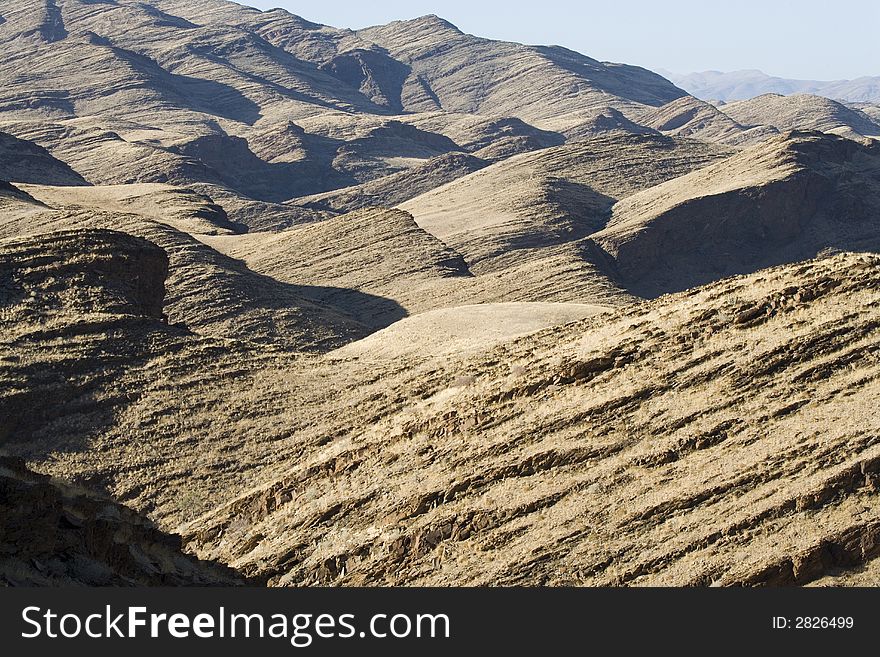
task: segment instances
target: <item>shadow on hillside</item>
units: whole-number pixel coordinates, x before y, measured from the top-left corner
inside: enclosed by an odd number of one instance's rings
[[[782,213],[771,215],[773,222],[771,231],[750,222],[736,222],[733,213],[719,213],[726,225],[684,225],[675,230],[675,216],[671,213],[661,225],[651,227],[659,236],[647,231],[621,248],[615,259],[591,239],[587,239],[594,249],[605,254],[605,269],[618,280],[623,287],[636,296],[651,299],[699,287],[735,276],[751,274],[764,269],[801,262],[835,252],[867,252],[880,253],[880,234],[875,212],[862,206],[849,213],[840,203],[830,212],[812,216],[807,212],[783,218]],[[701,208],[704,202],[699,199],[693,203],[680,206],[679,210]]]
[[[188,109],[252,125],[262,117],[260,106],[234,87],[212,80],[177,74],[168,71],[157,62],[149,57],[114,45],[112,41],[93,33],[88,36],[92,44],[107,47],[115,57],[131,66],[135,71],[151,81],[150,87],[156,91],[169,103],[183,109]]]
[[[404,157],[429,159],[444,154],[462,150],[455,142],[445,136],[424,131],[397,121],[391,121],[370,131],[367,136],[347,141],[308,133],[292,124],[272,136],[285,141],[290,150],[301,150],[306,157],[295,162],[267,162],[257,155],[245,139],[223,133],[204,135],[170,149],[175,153],[196,159],[216,173],[224,184],[255,200],[280,203],[296,198],[338,190],[364,182],[363,170],[373,169],[368,178],[376,172],[385,175],[392,172],[384,162],[387,158]]]
[[[351,175],[335,169],[333,165],[342,141],[315,135],[303,135],[299,138],[308,157],[300,161],[271,163],[263,160],[254,153],[245,139],[222,134],[201,136],[187,143],[171,148],[172,152],[197,159],[216,173],[225,185],[253,199],[266,202],[281,203],[293,198],[324,192],[357,184],[357,179]]]
[[[15,289],[13,272],[0,272],[0,323],[0,448],[37,461],[55,453],[73,453],[94,449],[108,429],[118,429],[121,411],[144,396],[160,391],[174,398],[185,398],[194,386],[214,380],[214,365],[225,362],[237,371],[247,372],[251,362],[265,358],[267,352],[324,353],[353,342],[406,317],[407,311],[392,299],[345,288],[285,283],[250,270],[244,263],[216,251],[187,235],[161,224],[134,221],[109,227],[159,244],[169,256],[170,267],[164,283],[165,303],[162,311],[170,315],[171,325],[154,316],[109,314],[114,311],[99,305],[85,314],[69,304],[50,309],[46,304],[30,310],[21,307],[21,291]],[[53,270],[53,285],[60,286],[59,277],[66,280],[69,291],[75,291],[85,273],[95,274],[95,263],[75,264]],[[143,422],[133,429],[133,440],[144,434],[157,419],[148,408]],[[122,278],[100,278],[112,293],[125,286]]]
[[[201,343],[196,352],[202,360],[186,365],[197,368],[213,361],[235,359],[238,351],[244,371],[250,358],[259,358],[265,349],[266,341],[242,342],[236,347],[211,330],[193,330],[182,323],[168,325],[148,316],[109,316],[85,320],[74,317],[69,325],[53,327],[51,335],[31,334],[29,341],[44,339],[50,342],[33,344],[27,350],[0,345],[0,361],[6,390],[0,396],[0,450],[31,460],[42,460],[54,453],[78,453],[95,449],[95,441],[112,428],[117,430],[119,414],[149,388],[160,387],[173,397],[186,396],[193,383],[191,376],[179,382],[167,367],[168,359],[187,348],[196,336],[222,338],[216,342]],[[342,324],[335,338],[304,345],[301,353],[324,353],[367,336],[407,316],[406,311],[393,300],[344,288],[289,285],[253,273],[255,283],[271,288],[272,294],[257,300],[268,310],[284,307],[285,298],[319,304],[329,313],[338,313]],[[82,482],[91,488],[105,490],[110,476]],[[154,370],[156,362],[166,362],[166,375]],[[268,341],[274,349],[285,348],[284,344]],[[149,426],[139,428],[133,438],[149,430]]]

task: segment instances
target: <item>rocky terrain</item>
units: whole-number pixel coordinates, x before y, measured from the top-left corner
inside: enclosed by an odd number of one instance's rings
[[[880,301],[880,120],[872,104],[846,105],[817,95],[768,96],[714,106],[639,67],[602,62],[565,49],[500,42],[469,35],[436,15],[355,31],[319,25],[281,10],[262,12],[229,2],[184,0],[7,0],[0,9],[0,537],[0,583],[12,585],[242,584],[301,585],[847,585],[874,582],[880,548],[876,500]]]
[[[0,586],[176,586],[189,585],[212,586],[235,586],[244,583],[233,570],[214,564],[201,561],[183,553],[180,536],[167,535],[133,511],[88,491],[69,486],[28,470],[22,462],[0,456],[0,521],[4,530],[0,538]]]
[[[723,109],[725,114],[743,124],[754,125],[769,125],[779,130],[810,129],[837,134],[856,139],[867,137],[880,137],[877,124],[862,111],[824,97],[805,94],[786,96],[768,94],[744,101],[724,105]]]
[[[738,273],[751,272],[775,264],[809,259],[827,250],[876,251],[880,246],[876,217],[880,216],[880,148],[876,142],[864,145],[842,138],[811,132],[794,132],[772,139],[725,160],[631,196],[616,204],[606,228],[591,237],[616,259],[618,274],[632,292],[648,297],[689,288]]]
[[[749,128],[737,122],[714,106],[689,95],[658,108],[649,110],[640,119],[643,124],[669,136],[676,136],[711,142],[726,144],[733,146],[746,146],[763,141],[774,134],[778,133],[778,129],[770,124],[759,124]]]

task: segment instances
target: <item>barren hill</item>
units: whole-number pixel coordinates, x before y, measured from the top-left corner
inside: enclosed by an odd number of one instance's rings
[[[285,358],[222,354],[197,338],[164,329],[153,319],[130,316],[115,330],[166,331],[166,337],[136,343],[149,359],[139,366],[130,353],[122,371],[91,382],[91,400],[101,400],[124,384],[131,393],[112,402],[116,411],[89,452],[56,443],[52,471],[80,478],[93,476],[172,526],[194,509],[208,512],[184,530],[199,552],[280,584],[330,583],[707,584],[808,582],[835,567],[855,566],[872,558],[874,444],[876,298],[880,263],[871,256],[845,255],[773,270],[515,340],[420,366],[384,356],[330,355],[309,365]],[[50,358],[76,377],[107,369],[109,354],[133,347],[129,340],[95,342],[108,356],[81,350],[75,361],[46,350],[43,336],[33,333],[18,338],[14,371],[40,373]],[[67,425],[98,410],[55,393],[51,419],[36,413],[16,430],[31,441],[7,443],[7,448],[35,455],[60,423]],[[192,392],[184,399],[161,394],[186,362]],[[190,448],[184,454],[173,447],[182,434],[168,429],[185,420]],[[141,449],[150,436],[164,436],[162,449]],[[52,379],[35,379],[28,387],[43,394]],[[268,453],[276,454],[275,465],[251,470]],[[216,451],[201,455],[191,446],[210,442]],[[163,417],[162,408],[181,409],[183,416]],[[279,432],[272,441],[254,440],[268,431]],[[327,413],[344,403],[348,414]],[[239,374],[224,371],[237,361]],[[819,416],[828,430],[816,431]],[[230,424],[218,432],[219,417]],[[176,501],[186,491],[186,507]]]
[[[880,124],[880,104],[866,104],[860,103],[853,106],[858,109],[868,116],[876,123]]]
[[[0,41],[0,486],[12,502],[0,504],[0,584],[209,584],[248,581],[284,585],[732,585],[858,583],[873,577],[879,554],[877,418],[880,282],[880,155],[874,106],[851,107],[817,96],[766,96],[714,108],[643,68],[604,62],[561,48],[500,42],[469,35],[435,15],[354,31],[317,24],[279,9],[263,12],[222,0],[3,0]]]
[[[746,127],[738,123],[714,106],[687,95],[658,108],[650,110],[640,118],[641,123],[655,129],[664,134],[726,144],[733,146],[744,146],[765,140],[777,132],[775,128],[767,126]]]
[[[122,213],[62,203],[71,188],[42,187],[30,186],[29,192],[49,204],[35,210],[27,203],[7,208],[0,229],[0,237],[33,236],[39,241],[39,235],[58,230],[107,229],[133,235],[160,245],[171,265],[163,311],[172,323],[178,323],[202,334],[276,344],[295,350],[332,348],[369,333],[370,329],[343,310],[324,304],[319,298],[327,289],[285,283],[257,274],[239,262],[212,249],[188,234],[150,216],[154,209],[148,207],[148,214]],[[193,195],[192,217],[197,217],[204,205]],[[92,239],[84,236],[80,241],[87,254]]]
[[[295,464],[285,475],[189,525],[186,533],[205,551],[250,572],[273,575],[276,584],[670,584],[787,584],[809,582],[832,569],[863,564],[880,552],[875,538],[876,402],[877,258],[848,255],[732,280],[635,309],[552,329],[449,364],[417,397],[404,393],[420,373],[399,371],[394,387],[383,377],[383,397],[363,412],[381,414],[378,422]]]
[[[880,149],[876,143],[868,147],[840,137],[814,132],[796,132],[772,139],[726,160],[624,199],[614,207],[609,226],[592,238],[615,258],[618,274],[629,289],[646,296],[677,291],[735,274],[749,272],[776,264],[807,259],[827,249],[877,251],[880,247],[878,228],[880,180]]]
[[[723,105],[723,112],[741,124],[751,126],[758,125],[771,126],[781,131],[804,129],[819,130],[856,138],[871,136],[880,136],[880,126],[871,120],[866,114],[824,97],[806,94],[787,96],[772,94],[766,94],[749,100]]]
[[[431,190],[485,167],[489,163],[466,153],[450,153],[427,160],[424,164],[359,185],[292,200],[294,204],[316,209],[334,212],[346,212],[372,206],[393,207],[423,193]]]
[[[659,136],[615,134],[513,157],[401,204],[401,208],[411,213],[420,226],[460,252],[477,278],[492,276],[520,281],[521,292],[497,300],[502,301],[564,301],[584,303],[618,303],[622,299],[601,255],[582,239],[605,226],[615,201],[730,155],[732,151],[717,146]]]
[[[8,134],[0,132],[0,180],[16,182],[61,185],[83,185],[87,184],[83,177],[71,169],[69,165],[53,157],[44,149],[28,141],[22,140]]]
[[[643,69],[599,62],[570,51],[498,42],[465,35],[441,19],[429,17],[358,32],[316,25],[281,10],[262,12],[221,0],[205,3],[183,0],[91,2],[87,0],[41,0],[37,7],[23,0],[9,0],[0,29],[0,41],[8,64],[0,72],[0,127],[18,137],[41,145],[93,184],[167,183],[192,187],[224,203],[231,218],[256,228],[287,226],[321,217],[305,210],[271,204],[354,186],[406,170],[451,153],[468,152],[493,160],[564,141],[555,129],[583,122],[584,115],[617,110],[632,115],[685,94],[666,80]],[[481,90],[474,86],[479,71],[491,71],[492,80]],[[27,77],[11,73],[18,65],[27,65]],[[61,180],[25,180],[53,185]],[[423,190],[432,182],[422,175]]]

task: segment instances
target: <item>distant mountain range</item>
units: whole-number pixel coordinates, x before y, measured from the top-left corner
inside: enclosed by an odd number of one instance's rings
[[[880,76],[870,77],[862,77],[852,80],[823,81],[790,79],[771,76],[759,70],[744,70],[729,72],[707,71],[682,75],[658,69],[659,73],[687,92],[701,99],[722,101],[747,100],[766,93],[774,93],[786,95],[801,93],[815,94],[846,102],[865,103],[880,103]]]

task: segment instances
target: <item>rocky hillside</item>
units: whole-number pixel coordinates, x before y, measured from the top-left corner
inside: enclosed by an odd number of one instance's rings
[[[843,104],[820,96],[804,94],[786,96],[767,94],[749,100],[732,103],[723,106],[724,113],[741,124],[771,126],[782,131],[801,129],[819,130],[857,139],[867,137],[880,136],[880,126],[861,111],[850,108]]]
[[[618,274],[629,290],[646,297],[678,291],[731,275],[748,272],[779,263],[809,259],[827,249],[869,251],[880,249],[878,229],[880,181],[880,148],[877,143],[867,146],[843,138],[811,132],[795,132],[770,140],[723,161],[632,196],[615,205],[607,227],[591,237],[615,258]]]
[[[658,108],[650,110],[640,118],[641,123],[666,135],[682,137],[737,146],[745,146],[765,140],[779,131],[770,125],[760,125],[753,127],[747,127],[738,123],[714,106],[690,96],[686,96]]]
[[[768,271],[509,342],[478,355],[454,358],[431,376],[395,367],[393,357],[363,355],[382,380],[367,387],[380,397],[362,412],[380,416],[372,426],[354,424],[345,438],[307,454],[287,472],[189,525],[184,532],[206,554],[249,572],[272,576],[274,584],[673,585],[795,584],[809,582],[837,569],[860,565],[880,554],[876,536],[877,343],[880,261],[874,256],[847,255]],[[356,372],[359,363],[349,357],[333,364]]]
[[[718,107],[699,100],[643,68],[598,61],[567,49],[483,40],[434,15],[355,31],[319,25],[279,9],[263,12],[223,0],[4,0],[0,15],[0,584],[155,585],[266,583],[274,585],[734,585],[864,583],[878,571],[878,329],[880,322],[880,130],[874,105],[851,106],[815,96],[765,96]]]
[[[585,265],[604,268],[605,264],[588,248],[582,248],[578,241],[605,226],[615,201],[730,155],[731,150],[693,141],[677,140],[656,135],[617,134],[600,137],[510,158],[401,204],[401,208],[411,213],[421,226],[463,254],[475,275],[505,275],[517,277],[523,284],[533,277],[521,272],[527,266],[541,267],[545,280],[539,284],[548,296],[536,297],[537,289],[524,289],[525,298],[507,298],[511,301],[545,300],[582,301],[589,299],[588,285],[575,279]],[[548,287],[554,275],[559,278]]]
[[[200,560],[184,553],[180,537],[163,533],[146,519],[127,508],[88,491],[67,485],[31,471],[20,461],[0,456],[0,525],[4,530],[0,537],[0,586],[240,586],[243,580],[233,571],[220,565]]]

